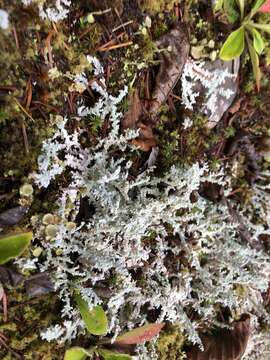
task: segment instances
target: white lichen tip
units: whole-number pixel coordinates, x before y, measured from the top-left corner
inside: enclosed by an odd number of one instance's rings
[[[9,17],[8,13],[5,10],[1,9],[0,10],[0,28],[4,29],[4,30],[8,29],[9,25]]]

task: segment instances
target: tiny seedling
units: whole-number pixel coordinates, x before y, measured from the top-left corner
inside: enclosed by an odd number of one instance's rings
[[[89,310],[87,304],[78,293],[75,296],[75,301],[86,327],[88,332],[93,335],[106,335],[108,331],[108,321],[105,312],[101,306],[95,306],[93,309]],[[97,345],[87,349],[78,346],[72,347],[66,351],[64,360],[81,360],[92,359],[95,354],[99,356],[104,360],[131,360],[132,358],[130,355],[112,351],[104,348],[104,345],[111,344],[111,338],[107,338],[100,341]],[[119,346],[124,345],[134,345],[144,343],[145,341],[149,341],[158,335],[158,334],[165,324],[149,324],[129,331],[117,337],[114,343]]]
[[[23,233],[10,235],[3,237],[0,238],[0,264],[4,264],[10,260],[15,258],[21,255],[27,248],[30,244],[33,236],[34,235],[30,232],[26,233]]]
[[[246,7],[246,0],[235,0],[239,9],[241,22],[241,26],[231,33],[223,45],[220,54],[220,58],[225,61],[230,61],[240,56],[244,50],[247,44],[252,65],[254,76],[256,80],[257,89],[259,90],[260,86],[261,73],[259,65],[259,55],[261,55],[265,47],[265,43],[261,33],[262,32],[270,33],[270,24],[264,23],[257,23],[253,21],[254,16],[259,12],[270,13],[270,0],[256,0],[253,5],[249,13],[245,17]],[[219,0],[217,4],[216,10],[226,9],[225,5],[228,3],[228,0]]]

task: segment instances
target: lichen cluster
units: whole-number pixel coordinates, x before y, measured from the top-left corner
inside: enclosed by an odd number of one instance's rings
[[[251,132],[253,137],[269,136],[269,126],[265,117],[267,110],[267,96],[253,93],[249,77],[243,88],[249,97],[248,106],[222,130],[209,130],[209,119],[218,105],[217,95],[225,101],[232,93],[222,87],[226,79],[235,77],[222,68],[214,72],[205,66],[218,54],[220,39],[206,18],[198,20],[211,5],[198,2],[143,0],[132,3],[116,1],[108,5],[109,1],[93,2],[23,0],[3,3],[14,30],[0,29],[0,43],[5,50],[0,57],[1,75],[0,104],[5,106],[0,110],[1,184],[1,211],[18,203],[30,210],[21,225],[34,230],[34,239],[31,249],[14,263],[25,275],[47,271],[57,293],[31,300],[21,290],[8,287],[9,319],[5,324],[0,313],[0,332],[10,339],[9,346],[24,355],[25,359],[59,359],[71,342],[76,345],[95,345],[98,340],[86,335],[84,324],[74,301],[74,294],[79,292],[90,308],[98,304],[102,305],[109,319],[109,335],[113,340],[118,334],[149,322],[166,322],[165,328],[154,342],[136,347],[137,357],[142,360],[185,359],[184,345],[201,344],[200,333],[215,327],[228,326],[247,311],[253,317],[252,334],[245,358],[255,360],[269,351],[266,344],[269,338],[269,303],[265,300],[269,282],[269,247],[270,225],[268,152],[264,151],[250,167],[251,149],[241,145],[236,156],[228,155],[227,144],[234,141],[237,131]],[[154,130],[160,150],[156,165],[147,168],[147,156],[130,143],[139,135],[137,131],[122,132],[121,123],[129,105],[128,94],[137,85],[140,89],[140,97],[147,103],[160,61],[157,55],[169,49],[158,49],[155,40],[173,26],[177,15],[191,24],[191,56],[182,76],[167,104],[160,107],[159,120]],[[118,27],[125,34],[118,37],[116,30],[105,47],[107,31]],[[129,25],[122,24],[130,19],[123,9],[128,6],[136,14]],[[132,44],[126,47],[104,51],[108,47],[131,40]],[[199,95],[193,79],[200,82],[205,91],[204,97]],[[12,354],[5,348],[0,354],[5,360],[13,359]],[[251,112],[249,106],[256,108],[256,120],[249,120]],[[252,177],[259,166],[261,171],[254,185]],[[198,99],[203,114],[194,111]],[[261,89],[267,89],[268,79],[263,79]],[[229,315],[225,325],[221,320],[224,312]],[[219,159],[219,151],[225,148],[224,153]],[[195,47],[201,52],[196,58]]]

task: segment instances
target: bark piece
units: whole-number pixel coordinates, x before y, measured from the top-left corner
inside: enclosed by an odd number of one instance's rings
[[[245,352],[250,333],[250,316],[244,313],[239,321],[234,322],[232,329],[221,329],[212,335],[205,335],[201,336],[202,341],[204,346],[204,351],[199,350],[197,347],[194,347],[187,352],[187,359],[190,360],[240,360]]]

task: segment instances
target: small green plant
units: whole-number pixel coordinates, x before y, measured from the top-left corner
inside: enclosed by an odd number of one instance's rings
[[[26,249],[30,244],[33,236],[31,232],[27,232],[29,233],[23,233],[12,235],[7,236],[0,238],[0,264],[4,264],[10,260],[15,258],[21,255]]]
[[[246,0],[218,0],[215,10],[219,10],[223,9],[229,13],[228,18],[231,23],[237,21],[237,17],[232,17],[232,10],[235,9],[234,5],[238,5],[239,11],[240,12],[239,16],[241,20],[241,26],[231,33],[223,45],[220,54],[220,58],[225,61],[229,61],[240,56],[244,50],[246,45],[247,44],[253,69],[254,76],[256,80],[257,89],[259,90],[260,86],[261,73],[259,65],[259,55],[261,55],[265,47],[264,40],[260,32],[265,32],[270,33],[270,24],[262,23],[257,23],[253,21],[253,16],[259,12],[270,13],[270,0],[256,0],[253,5],[249,13],[245,16],[246,8]]]
[[[106,335],[108,332],[108,320],[105,312],[101,306],[97,305],[93,309],[89,310],[86,302],[79,294],[75,294],[75,301],[87,330],[92,335]],[[95,354],[99,356],[104,360],[130,360],[133,358],[128,354],[118,353],[104,348],[104,345],[110,344],[110,339],[108,338],[100,341],[97,345],[92,347],[89,349],[85,349],[81,347],[73,347],[67,350],[65,354],[64,360],[85,360],[88,358],[92,359]],[[165,324],[148,324],[146,325],[129,331],[117,337],[114,343],[119,346],[124,345],[131,345],[144,343],[145,341],[149,341],[158,334]]]

